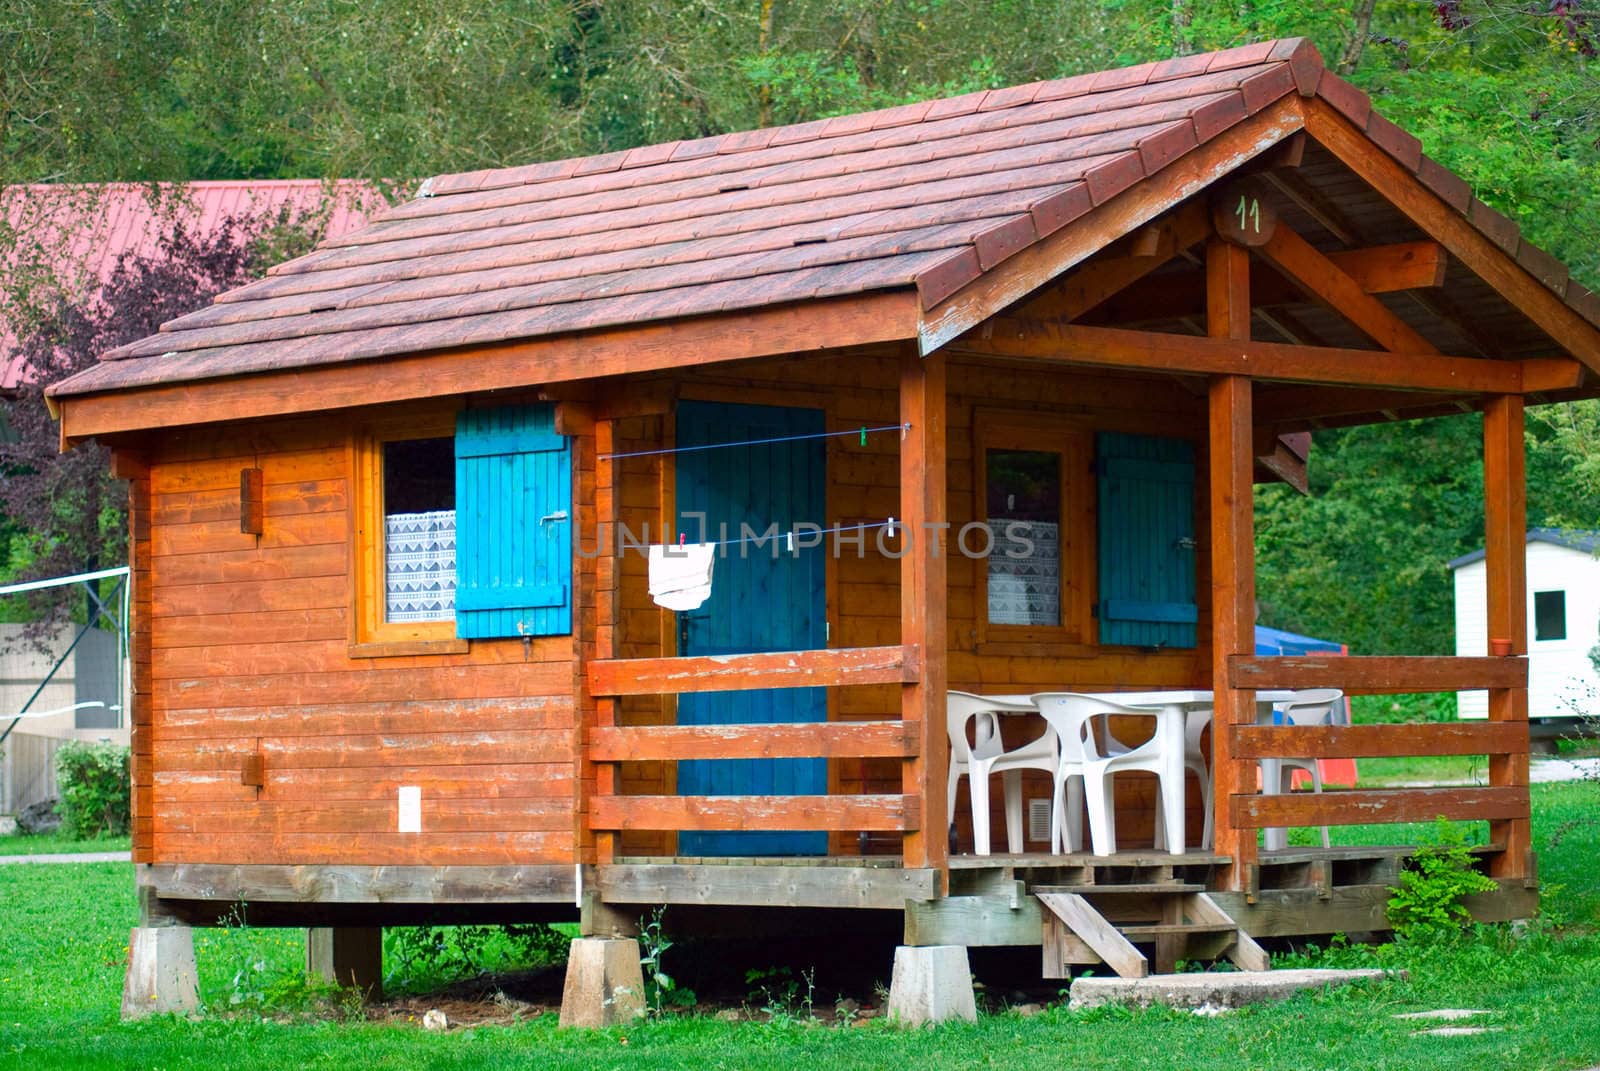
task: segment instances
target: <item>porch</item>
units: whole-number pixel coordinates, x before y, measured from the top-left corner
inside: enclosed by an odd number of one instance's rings
[[[583,846],[603,902],[888,907],[961,895],[973,883],[1046,877],[1042,885],[1099,884],[1101,875],[1153,867],[1253,908],[1262,892],[1308,898],[1292,925],[1304,934],[1349,928],[1353,909],[1334,910],[1331,889],[1350,889],[1368,929],[1383,928],[1380,889],[1409,848],[1263,851],[1258,832],[1272,827],[1365,825],[1449,820],[1489,822],[1483,865],[1508,890],[1524,890],[1535,874],[1528,841],[1526,670],[1522,657],[1258,657],[1252,654],[1254,611],[1251,488],[1258,472],[1257,384],[1248,377],[1216,375],[1176,428],[1200,435],[1198,636],[1190,652],[1051,637],[1011,638],[983,622],[984,605],[949,578],[955,569],[979,570],[928,541],[908,540],[896,563],[894,619],[837,593],[852,580],[830,576],[829,637],[875,636],[900,642],[738,654],[681,655],[678,623],[642,602],[643,564],[622,553],[594,554],[576,580],[584,643]],[[988,693],[1192,688],[1214,692],[1215,719],[1208,750],[1217,812],[1213,848],[1176,856],[1144,849],[1107,858],[1079,855],[974,856],[963,792],[954,814],[946,812],[946,695],[951,688]],[[692,376],[604,402],[562,401],[590,435],[579,440],[580,467],[593,474],[578,502],[578,533],[654,517],[659,530],[672,530],[671,412],[677,398],[822,398],[832,429],[847,420],[897,418],[905,437],[868,457],[894,466],[895,498],[854,505],[845,518],[864,524],[873,504],[910,532],[949,530],[977,516],[972,485],[952,487],[983,449],[973,412],[999,403],[974,396],[974,381],[1015,373],[1015,363],[959,350],[953,358],[904,352],[877,356],[896,377],[874,383],[870,364],[831,385],[843,362],[827,362],[805,383],[775,389],[755,367],[743,386]],[[1521,397],[1497,394],[1483,401],[1493,634],[1521,650]],[[1256,692],[1333,687],[1351,695],[1488,688],[1495,713],[1487,723],[1297,727],[1256,724]],[[1489,785],[1471,788],[1360,789],[1274,795],[1257,789],[1260,760],[1285,757],[1318,759],[1489,754]],[[673,774],[679,762],[821,759],[829,769],[826,793],[679,794]],[[826,688],[828,721],[675,725],[675,697]],[[775,860],[714,858],[676,848],[677,834],[799,830],[827,833],[826,851]],[[1150,843],[1151,795],[1134,790],[1118,798],[1127,843]],[[1039,365],[1074,391],[1105,393],[1104,374]],[[1129,366],[1121,390],[1172,391],[1172,378]],[[1324,378],[1289,359],[1274,353],[1270,375],[1294,381]],[[895,399],[895,412],[860,408],[852,395],[870,387]],[[1190,793],[1189,844],[1200,843],[1198,795]],[[1504,910],[1530,910],[1527,896],[1509,894]],[[1344,391],[1327,389],[1329,407],[1345,406]],[[1318,910],[1342,924],[1316,930]],[[856,492],[830,486],[830,504]],[[1029,419],[1051,419],[1035,402]],[[1069,407],[1061,419],[1092,419]]]

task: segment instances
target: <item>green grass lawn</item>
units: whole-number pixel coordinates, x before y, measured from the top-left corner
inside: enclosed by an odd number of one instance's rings
[[[830,1070],[903,1066],[945,1068],[1402,1069],[1576,1069],[1600,1063],[1600,868],[1600,785],[1535,785],[1535,832],[1551,915],[1567,922],[1561,932],[1542,925],[1519,937],[1506,927],[1486,928],[1459,946],[1398,945],[1338,949],[1310,958],[1327,965],[1368,964],[1406,968],[1410,977],[1205,1019],[1167,1010],[1071,1012],[1057,1006],[1032,1019],[1005,1012],[983,1016],[976,1025],[903,1032],[877,1020],[851,1029],[793,1020],[758,1024],[671,1017],[608,1033],[560,1032],[549,1016],[515,1027],[481,1027],[432,1035],[411,1024],[315,1021],[230,1003],[236,973],[263,962],[270,971],[289,971],[302,953],[298,931],[224,930],[197,934],[202,991],[211,1013],[201,1021],[167,1019],[124,1025],[117,1018],[128,929],[135,919],[130,873],[125,863],[0,867],[0,1068],[200,1068],[209,1071],[263,1068],[696,1068],[826,1067]],[[1500,1030],[1485,1035],[1445,1038],[1416,1036],[1417,1025],[1392,1018],[1398,1012],[1443,1007],[1485,1008]],[[1390,844],[1407,829],[1384,826],[1371,835]]]
[[[130,850],[131,838],[127,835],[86,840],[80,840],[58,832],[45,834],[19,834],[7,837],[0,837],[0,855],[75,854]]]

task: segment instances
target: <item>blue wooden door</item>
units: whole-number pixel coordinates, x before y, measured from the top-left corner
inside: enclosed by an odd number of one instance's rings
[[[1100,643],[1183,648],[1196,647],[1196,546],[1194,516],[1195,462],[1193,443],[1183,439],[1102,432],[1097,436],[1099,585],[1097,610]]]
[[[747,543],[722,547],[714,565],[712,594],[698,610],[678,615],[680,652],[686,655],[715,655],[819,648],[825,646],[825,546],[792,549],[781,539],[761,544]],[[825,448],[821,439],[684,452],[676,455],[679,528],[691,542],[702,538],[699,514],[704,514],[706,540],[740,538],[742,523],[757,533],[790,531],[796,523],[824,524]],[[825,759],[775,759],[771,760],[699,760],[678,762],[678,792],[685,795],[811,795],[828,791]],[[816,410],[684,401],[677,412],[677,446],[790,438],[824,431],[823,413]],[[678,701],[679,724],[737,724],[824,721],[827,715],[825,688],[685,694]],[[826,832],[681,832],[680,855],[824,855],[827,849]]]

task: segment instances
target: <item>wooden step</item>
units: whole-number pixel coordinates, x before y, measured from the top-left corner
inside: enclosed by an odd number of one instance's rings
[[[1120,886],[1039,886],[1032,889],[1043,909],[1043,970],[1045,978],[1066,978],[1072,965],[1102,961],[1123,977],[1145,977],[1150,972],[1150,961],[1134,945],[1154,943],[1157,971],[1170,971],[1178,958],[1191,954],[1207,958],[1224,955],[1245,970],[1265,970],[1270,966],[1266,954],[1207,893],[1166,885],[1153,888],[1143,884]],[[1160,897],[1160,922],[1114,925],[1087,897],[1095,892],[1113,889]],[[1114,897],[1101,906],[1127,906]],[[1191,946],[1190,938],[1210,938]]]
[[[1136,941],[1165,936],[1233,933],[1237,931],[1237,926],[1231,923],[1162,923],[1160,924],[1142,924],[1117,926],[1118,930],[1131,941]]]
[[[1043,885],[1033,886],[1031,891],[1035,893],[1070,893],[1085,896],[1105,894],[1139,895],[1188,894],[1205,892],[1205,885],[1196,883],[1168,882],[1164,883],[1125,883],[1060,885]]]

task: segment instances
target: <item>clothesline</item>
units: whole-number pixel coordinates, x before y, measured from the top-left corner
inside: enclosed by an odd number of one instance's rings
[[[793,542],[798,530],[791,529],[784,533],[766,532],[756,535],[720,540],[700,542],[696,545],[717,547],[753,543],[759,544],[770,541],[775,542],[786,542],[788,549],[793,549]],[[818,536],[852,531],[859,532],[883,528],[889,528],[891,537],[899,525],[892,517],[882,522],[851,524],[818,529],[806,529],[802,534],[809,536]],[[686,537],[680,533],[679,545],[687,545]]]
[[[683,453],[735,447],[775,444],[786,442],[854,436],[859,436],[863,446],[867,435],[894,431],[904,433],[910,430],[911,423],[874,427],[863,426],[857,429],[718,443],[605,454],[598,455],[598,460],[609,460]]]

